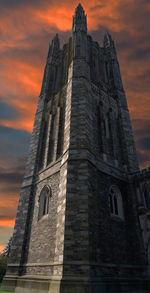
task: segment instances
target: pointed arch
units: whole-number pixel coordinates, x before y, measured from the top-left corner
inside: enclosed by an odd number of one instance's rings
[[[123,219],[124,218],[123,207],[122,196],[120,191],[118,187],[114,185],[109,188],[109,192],[108,196],[109,198],[109,202],[110,214],[116,216],[117,216]]]
[[[47,185],[46,185],[42,188],[39,198],[39,210],[38,219],[40,220],[41,218],[49,213],[49,207],[51,192],[51,188]]]

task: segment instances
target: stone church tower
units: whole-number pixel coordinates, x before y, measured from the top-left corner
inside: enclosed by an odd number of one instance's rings
[[[89,293],[146,292],[150,290],[149,286],[148,253],[150,254],[150,228],[145,228],[145,220],[149,225],[150,213],[149,191],[150,183],[150,170],[146,170],[140,173],[137,158],[125,93],[123,86],[114,42],[108,32],[105,35],[102,48],[87,33],[87,27],[86,16],[80,3],[75,11],[73,19],[72,36],[64,47],[60,50],[58,34],[52,41],[48,53],[41,92],[36,113],[29,154],[19,202],[7,272],[3,282],[3,288],[18,293]],[[145,191],[148,195],[142,196]]]

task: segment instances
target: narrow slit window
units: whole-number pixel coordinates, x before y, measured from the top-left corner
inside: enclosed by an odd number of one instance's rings
[[[50,133],[49,147],[48,154],[48,162],[47,162],[48,164],[52,162],[54,153],[54,144],[55,140],[54,142],[55,138],[55,128],[56,124],[55,126],[56,122],[56,113],[52,115],[52,119]]]
[[[64,135],[64,106],[62,107],[60,107],[60,111],[59,124],[58,136],[57,149],[57,158],[58,158],[62,155],[63,151]]]
[[[44,122],[43,120],[43,125],[41,126],[43,126],[41,134],[42,139],[41,140],[40,152],[39,157],[39,171],[42,167],[43,168],[44,161],[45,149],[46,145],[47,131],[47,126],[48,124],[46,119]]]

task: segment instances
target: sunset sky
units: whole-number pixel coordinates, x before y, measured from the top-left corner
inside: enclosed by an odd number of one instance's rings
[[[0,251],[2,251],[12,233],[21,183],[23,178],[24,170],[38,97],[40,90],[45,63],[49,44],[57,31],[61,41],[61,47],[71,34],[72,18],[75,9],[79,2],[70,0],[0,0],[0,101],[0,134],[1,138],[0,143]],[[132,121],[138,155],[141,169],[150,166],[150,58],[150,0],[83,0],[81,3],[87,15],[88,29],[89,34],[102,45],[103,36],[106,29],[111,33],[116,45],[124,85]]]

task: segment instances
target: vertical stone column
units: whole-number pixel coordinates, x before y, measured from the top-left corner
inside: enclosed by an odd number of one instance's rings
[[[60,106],[59,126],[58,133],[57,149],[57,154],[56,159],[57,159],[63,154],[64,140],[64,130],[65,116],[64,118],[65,114],[65,104],[64,101],[62,106]]]
[[[59,191],[58,198],[57,219],[57,229],[56,234],[55,251],[55,255],[54,262],[58,265],[55,265],[54,270],[54,276],[58,276],[57,277],[58,280],[62,278],[63,271],[64,249],[65,225],[66,203],[67,181],[68,164],[67,159],[68,161],[68,156],[69,152],[68,151],[70,143],[70,130],[71,112],[71,108],[72,86],[72,62],[69,68],[68,82],[66,90],[66,104],[65,113],[64,134],[64,150],[61,163],[60,174]]]
[[[111,136],[112,148],[112,153],[115,160],[118,158],[117,140],[117,136],[116,121],[115,114],[112,112],[114,111],[110,112],[109,111],[110,127]]]
[[[125,93],[123,92],[117,91],[118,103],[118,107],[120,118],[120,125],[121,133],[122,139],[121,137],[122,145],[122,152],[124,153],[124,157],[126,162],[123,163],[127,164],[128,171],[131,172],[131,173],[139,171],[139,166],[136,151],[134,139],[132,129],[129,113],[129,111],[126,105],[126,100]]]
[[[69,137],[67,138],[67,133],[65,131],[65,139],[67,139],[69,148],[66,175],[66,191],[65,198],[66,196],[65,217],[64,244],[63,273],[62,282],[68,282],[72,287],[73,278],[77,281],[78,280],[89,279],[89,238],[88,227],[89,223],[88,216],[88,195],[88,171],[87,150],[89,146],[89,121],[91,118],[89,112],[89,99],[91,87],[89,81],[89,68],[84,58],[83,59],[76,57],[72,64],[72,71],[70,67],[70,88],[68,84],[68,98],[67,102],[65,127],[68,131]],[[74,286],[78,286],[76,282]],[[70,293],[72,289],[70,288]]]
[[[47,164],[48,154],[49,146],[50,132],[51,126],[52,114],[49,114],[48,120],[47,135],[45,148],[44,163],[44,168],[46,168]]]
[[[102,103],[99,104],[99,110],[98,108],[99,114],[99,141],[100,147],[100,151],[103,155],[105,153],[107,149],[106,150],[105,139],[104,122],[104,108]]]
[[[64,256],[64,244],[65,224],[65,219],[66,199],[66,194],[67,174],[67,161],[64,165],[63,163],[60,170],[60,179],[59,188],[57,214],[56,238],[55,247],[55,254],[54,261],[57,265],[54,268],[54,276],[56,276],[61,279],[63,271],[63,266],[62,268]]]
[[[60,112],[60,107],[57,107],[56,114],[56,118],[55,131],[54,144],[54,148],[52,161],[55,161],[57,157],[57,148],[58,140],[59,126]]]

